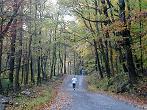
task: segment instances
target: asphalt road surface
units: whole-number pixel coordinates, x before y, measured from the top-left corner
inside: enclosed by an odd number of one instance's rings
[[[59,91],[59,95],[58,93],[57,97],[51,106],[51,108],[49,109],[44,109],[47,110],[142,110],[132,105],[127,103],[113,98],[113,97],[101,94],[95,93],[90,92],[86,90],[86,85],[85,76],[76,76],[78,80],[78,82],[76,86],[76,90],[74,90],[72,89],[72,85],[71,80],[73,76],[71,74],[64,79],[64,82],[60,90]]]

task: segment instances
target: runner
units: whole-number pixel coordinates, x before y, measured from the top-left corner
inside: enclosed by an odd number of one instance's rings
[[[73,88],[75,90],[77,79],[75,76],[72,78],[72,82]]]

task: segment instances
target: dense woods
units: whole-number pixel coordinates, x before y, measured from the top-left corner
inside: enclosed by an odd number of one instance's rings
[[[85,69],[87,74],[92,74],[96,75],[95,80],[106,80],[107,84],[107,88],[116,84],[121,89],[117,90],[122,92],[124,88],[131,87],[135,84],[141,83],[143,86],[147,86],[146,78],[147,74],[147,4],[147,0],[58,0],[56,4],[55,4],[49,0],[1,0],[0,3],[0,71],[0,93],[6,93],[10,91],[16,91],[21,90],[21,87],[27,87],[30,85],[40,85],[43,81],[48,81],[53,77],[57,75],[68,74],[79,74],[81,69]]]
[[[16,91],[21,89],[21,87],[26,87],[29,85],[36,85],[34,84],[40,85],[43,81],[47,81],[53,77],[57,75],[61,75],[64,73],[71,72],[71,67],[76,65],[75,60],[78,59],[77,55],[72,48],[68,48],[70,47],[69,42],[66,37],[68,37],[64,33],[66,22],[63,20],[64,14],[59,8],[60,7],[52,8],[56,5],[51,2],[52,1],[42,0],[0,0],[0,24],[1,28],[0,33],[0,87],[0,93],[6,93],[9,91]],[[74,61],[74,65],[71,64],[70,61]],[[66,68],[70,68],[67,72]],[[69,60],[69,55],[71,56]]]
[[[72,26],[68,27],[67,31],[71,34],[75,35],[78,46],[76,50],[82,59],[84,68],[86,69],[87,73],[91,75],[90,82],[96,84],[96,88],[101,88],[105,90],[120,92],[124,92],[126,91],[131,93],[140,91],[141,92],[143,91],[142,88],[146,88],[146,77],[147,73],[146,68],[147,68],[146,61],[147,63],[146,54],[146,30],[147,24],[146,20],[147,14],[146,6],[147,2],[144,0],[79,0],[75,1],[75,0],[70,1],[66,0],[58,0],[62,7],[63,6],[65,10],[71,10],[66,12],[76,17],[76,26]],[[138,86],[141,85],[141,87]]]

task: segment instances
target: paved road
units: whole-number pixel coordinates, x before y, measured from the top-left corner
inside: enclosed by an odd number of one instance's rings
[[[51,106],[51,110],[84,110],[141,110],[132,105],[115,99],[110,96],[108,96],[100,94],[88,92],[86,89],[86,84],[85,77],[83,76],[77,76],[78,82],[75,92],[72,88],[71,80],[73,76],[70,75],[65,78],[62,89],[57,97],[57,98],[53,105]],[[60,103],[60,107],[58,108],[54,107],[58,105],[57,103]],[[67,96],[64,96],[65,95]]]

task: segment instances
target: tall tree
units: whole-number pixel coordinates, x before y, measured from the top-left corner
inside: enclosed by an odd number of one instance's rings
[[[19,79],[20,75],[21,64],[22,54],[22,44],[23,30],[23,16],[20,16],[20,21],[19,19],[20,25],[19,27],[18,25],[18,30],[19,30],[18,34],[19,46],[20,47],[18,51],[18,54],[15,56],[17,56],[16,59],[17,67],[16,67],[15,82],[15,91],[16,91],[20,89],[20,82],[19,84],[20,80],[19,82],[20,78]],[[21,6],[19,13],[21,15],[23,15],[23,6]]]
[[[123,24],[124,28],[121,32],[121,34],[124,40],[124,48],[126,52],[126,58],[128,70],[129,78],[130,83],[134,83],[136,80],[137,75],[135,70],[135,66],[134,64],[132,51],[130,38],[131,36],[130,31],[127,27],[127,22],[126,24],[127,20],[125,14],[125,5],[126,7],[125,2],[125,0],[119,0],[119,8],[120,8],[119,12],[120,22]]]
[[[15,45],[17,33],[16,29],[17,31],[17,19],[15,18],[14,17],[13,26],[11,29],[11,43],[10,52],[9,67],[10,67],[9,80],[11,85],[13,88],[13,84],[14,74],[13,76],[14,72],[15,58]],[[15,12],[17,10],[18,4],[18,0],[14,0],[14,4],[13,9],[14,7],[13,11]]]

